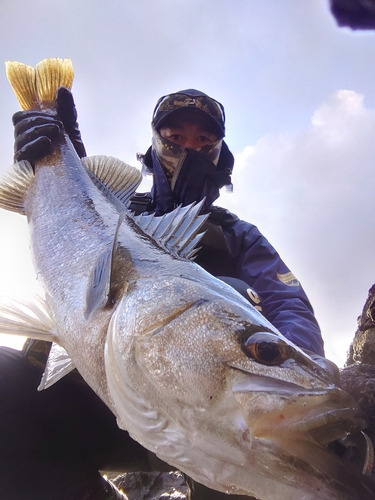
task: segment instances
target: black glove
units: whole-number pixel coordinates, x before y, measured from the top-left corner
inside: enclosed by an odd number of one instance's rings
[[[77,113],[72,94],[68,89],[61,87],[57,90],[56,101],[56,112],[47,113],[39,111],[23,111],[15,113],[12,119],[15,127],[14,134],[15,138],[14,153],[14,161],[27,160],[33,162],[51,152],[51,143],[58,138],[63,128],[71,140],[79,157],[87,156],[83,145],[77,121]]]
[[[82,141],[81,134],[78,126],[77,117],[77,112],[72,93],[66,87],[60,87],[57,92],[56,100],[57,106],[57,115],[59,120],[63,123],[65,131],[69,137],[77,153],[80,158],[85,157],[86,153],[84,145]]]

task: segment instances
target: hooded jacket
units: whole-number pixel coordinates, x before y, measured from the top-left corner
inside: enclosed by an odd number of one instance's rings
[[[155,153],[151,147],[143,158],[144,164],[153,174],[153,186],[150,193],[136,195],[130,207],[138,213],[145,211],[160,215],[169,212],[179,205],[186,205],[206,198],[202,212],[211,213],[203,228],[206,232],[201,242],[202,247],[194,261],[214,276],[236,278],[242,280],[252,288],[258,296],[255,301],[264,316],[287,338],[300,347],[324,357],[324,348],[320,330],[311,305],[301,285],[273,247],[254,225],[240,219],[226,209],[212,205],[219,196],[219,191],[222,186],[229,184],[234,160],[224,141],[217,167],[201,153],[190,149],[185,150],[185,156],[171,186]]]

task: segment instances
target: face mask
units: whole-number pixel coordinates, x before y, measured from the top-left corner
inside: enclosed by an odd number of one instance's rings
[[[171,180],[176,170],[178,170],[180,166],[180,162],[184,159],[183,151],[186,149],[163,137],[153,128],[152,147],[154,150],[158,159],[159,160],[168,179]],[[198,149],[195,150],[200,153],[213,163],[216,167],[218,162],[222,145],[222,139],[219,139],[213,143],[205,145]]]

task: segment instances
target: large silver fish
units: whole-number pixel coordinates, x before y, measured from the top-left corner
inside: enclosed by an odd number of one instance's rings
[[[338,442],[357,441],[365,422],[354,400],[335,385],[327,371],[285,338],[239,294],[189,260],[197,240],[196,233],[202,221],[197,217],[198,207],[186,207],[164,218],[141,217],[136,220],[125,210],[126,201],[140,181],[139,172],[117,160],[99,157],[81,162],[64,134],[51,155],[35,163],[35,176],[28,162],[16,163],[0,185],[0,203],[3,208],[26,214],[30,228],[32,253],[36,272],[45,292],[44,310],[33,306],[2,306],[0,330],[51,340],[64,349],[54,346],[42,385],[46,386],[75,366],[86,381],[115,414],[121,427],[145,447],[203,484],[220,491],[254,496],[261,500],[374,500],[374,484],[346,460],[329,448],[345,447]],[[24,109],[52,109],[57,86],[71,84],[72,72],[69,60],[45,60],[34,69],[17,63],[8,63],[8,76]]]

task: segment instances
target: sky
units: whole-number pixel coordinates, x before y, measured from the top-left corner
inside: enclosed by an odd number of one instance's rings
[[[46,57],[71,58],[75,71],[73,90],[83,139],[89,155],[102,154],[115,156],[137,167],[136,152],[145,152],[150,144],[152,111],[159,96],[187,88],[199,88],[225,105],[227,130],[226,141],[236,158],[233,179],[233,194],[223,193],[217,202],[258,227],[301,282],[314,308],[324,338],[327,356],[342,367],[368,292],[375,280],[375,195],[375,87],[374,83],[375,31],[356,31],[338,27],[329,10],[328,0],[139,0],[135,2],[120,0],[0,0],[0,60],[16,60],[33,66]],[[0,296],[26,296],[39,291],[31,261],[26,218],[0,209]],[[13,144],[12,114],[20,108],[5,77],[5,65],[0,81],[0,175],[12,164]],[[0,344],[20,347],[23,340],[0,336]]]

